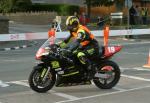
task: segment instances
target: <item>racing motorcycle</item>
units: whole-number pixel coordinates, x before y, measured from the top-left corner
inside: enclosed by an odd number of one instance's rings
[[[98,88],[103,89],[110,89],[115,86],[118,82],[120,78],[120,69],[119,67],[114,61],[110,60],[113,55],[121,50],[122,46],[103,46],[99,47],[99,53],[96,57],[92,58],[91,59],[95,66],[95,70],[96,70],[94,77],[90,80],[87,79],[87,72],[84,65],[78,60],[76,56],[74,56],[71,52],[66,49],[62,48],[56,44],[60,40],[56,39],[54,44],[51,42],[51,38],[49,38],[39,49],[37,52],[35,58],[40,61],[39,62],[33,69],[30,75],[28,80],[30,88],[35,91],[40,93],[44,93],[51,89],[52,89],[53,86],[59,87],[63,87],[81,85],[88,85],[93,84],[90,82],[93,82]]]

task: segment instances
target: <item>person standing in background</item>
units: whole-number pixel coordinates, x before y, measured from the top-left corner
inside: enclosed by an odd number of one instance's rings
[[[141,22],[141,21],[140,17],[141,19],[140,14],[139,6],[137,4],[135,7],[135,16],[134,14],[135,21],[135,25],[139,25]]]
[[[147,20],[148,12],[148,8],[142,8],[141,12],[142,20],[142,24],[145,25],[147,24]]]
[[[87,18],[85,14],[85,12],[83,12],[79,18],[80,23],[85,26],[86,24],[87,26]]]
[[[79,20],[79,16],[77,12],[74,12],[74,16],[78,18]]]
[[[101,29],[102,29],[104,25],[104,21],[103,17],[98,16],[97,21],[97,26]]]
[[[136,12],[134,6],[132,6],[129,10],[129,14],[130,18],[129,23],[130,21],[130,25],[135,25],[135,20],[134,16]]]

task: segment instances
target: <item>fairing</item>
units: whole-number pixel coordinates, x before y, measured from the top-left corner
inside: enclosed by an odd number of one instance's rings
[[[46,54],[50,51],[47,50],[49,50],[49,46],[58,42],[62,40],[58,39],[57,40],[53,37],[50,37],[49,39],[45,41],[43,45],[39,48],[35,56],[36,59],[39,60],[41,59],[41,56]]]

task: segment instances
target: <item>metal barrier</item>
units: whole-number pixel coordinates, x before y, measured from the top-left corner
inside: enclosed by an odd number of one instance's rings
[[[111,13],[111,17],[110,15],[111,21],[112,26],[113,25],[116,19],[117,23],[119,19],[120,23],[120,26],[122,24],[123,14],[123,12],[118,12],[114,13]]]
[[[37,33],[28,33],[12,34],[1,34],[0,37],[0,41],[14,41],[23,40],[27,40],[42,39],[47,39],[48,37],[48,32],[39,32]],[[109,35],[110,36],[118,36],[133,35],[137,35],[150,34],[150,29],[129,29],[127,30],[110,30]],[[56,32],[56,38],[64,38],[68,36],[69,34],[69,32]],[[91,31],[94,35],[98,37],[103,36],[103,30],[98,30],[94,31]]]

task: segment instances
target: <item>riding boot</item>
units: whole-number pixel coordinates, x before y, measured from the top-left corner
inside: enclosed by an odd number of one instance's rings
[[[93,64],[92,63],[86,56],[82,56],[79,58],[83,65],[84,64],[86,68],[85,72],[86,70],[87,72],[87,79],[90,80],[93,78],[96,72],[95,65]]]

